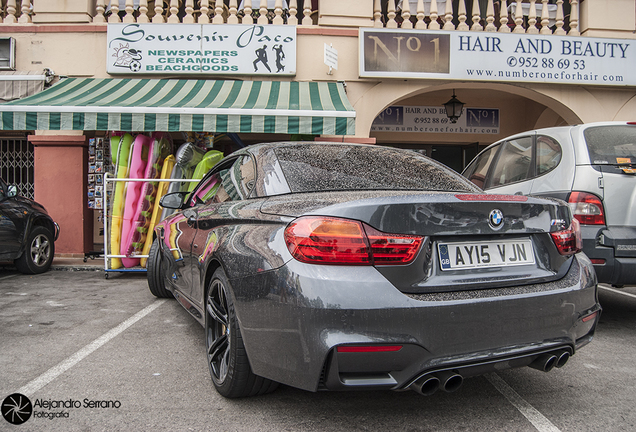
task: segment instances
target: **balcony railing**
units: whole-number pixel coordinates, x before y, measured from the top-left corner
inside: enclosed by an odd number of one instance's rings
[[[369,26],[392,28],[526,33],[533,34],[579,35],[578,25],[579,17],[578,8],[579,0],[367,0],[373,3],[373,15],[369,17]],[[320,25],[318,0],[96,0],[94,10],[88,11],[93,23],[167,23],[260,24],[312,26]],[[38,13],[37,2],[46,0],[0,0],[2,22],[6,24],[32,23],[32,17]]]
[[[578,26],[578,0],[572,0],[564,6],[564,0],[459,0],[455,9],[452,0],[374,0],[374,27],[443,30],[503,32],[538,34],[579,35]]]

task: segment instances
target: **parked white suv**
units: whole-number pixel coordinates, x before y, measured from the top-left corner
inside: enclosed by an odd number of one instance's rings
[[[535,195],[559,198],[569,203],[574,215],[580,222],[583,240],[583,249],[594,265],[599,281],[619,286],[636,283],[636,122],[605,122],[541,129],[517,134],[492,144],[477,155],[465,169],[462,174],[478,186],[491,193]]]

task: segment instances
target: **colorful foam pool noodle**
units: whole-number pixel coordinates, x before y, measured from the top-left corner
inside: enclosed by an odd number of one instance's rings
[[[196,166],[193,174],[192,179],[202,179],[205,174],[215,165],[223,158],[223,153],[215,150],[210,150],[205,154],[200,162]],[[193,182],[189,184],[187,191],[190,192],[196,187],[197,183]]]
[[[149,227],[144,246],[142,251],[142,255],[148,255],[153,241],[152,231],[156,225],[160,220],[163,207],[159,206],[159,202],[163,196],[167,192],[169,183],[167,182],[160,182],[158,187]],[[175,163],[175,158],[173,155],[169,155],[164,161],[160,178],[163,179],[169,179]],[[142,257],[140,261],[141,266],[145,268],[146,266],[147,258]]]
[[[111,132],[110,143],[111,159],[114,165],[115,164],[116,164],[120,142],[122,137],[124,134],[120,132],[113,132],[112,134]]]
[[[126,182],[116,182],[113,199],[111,214],[110,239],[110,253],[116,255],[120,255],[121,230],[126,188]],[[131,145],[134,137],[130,134],[125,134],[122,136],[111,137],[111,150],[113,141],[117,141],[117,152],[112,160],[116,167],[116,179],[127,178],[128,172],[128,165]],[[121,268],[122,264],[120,258],[110,258],[110,268],[115,269]]]
[[[123,256],[126,254],[134,233],[133,228],[133,220],[137,207],[138,202],[141,197],[143,182],[129,182],[126,192],[126,199],[124,209],[124,215],[122,225],[120,252]],[[153,141],[153,138],[143,135],[138,135],[133,142],[129,172],[129,179],[142,179],[144,175],[149,156],[150,146]],[[122,264],[127,268],[133,267],[140,264],[139,258],[133,258],[127,257],[122,259]]]
[[[149,228],[152,211],[155,204],[158,182],[147,181],[142,183],[140,198],[138,199],[136,209],[132,218],[132,224],[130,234],[124,247],[126,256],[141,254]],[[171,142],[160,134],[155,133],[151,142],[146,166],[143,178],[150,180],[159,179],[162,169],[163,161],[172,149]]]
[[[189,179],[192,177],[195,167],[202,159],[205,151],[197,147],[192,143],[183,143],[176,152],[176,163],[174,167],[170,178],[174,180],[183,179]],[[184,182],[172,182],[169,186],[167,193],[171,193],[181,191],[187,191],[188,183]],[[174,213],[174,209],[170,209],[163,208],[161,220]]]

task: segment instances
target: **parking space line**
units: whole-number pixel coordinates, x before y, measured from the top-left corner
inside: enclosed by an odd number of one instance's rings
[[[30,382],[18,390],[17,392],[29,397],[75,365],[96,350],[118,335],[166,302],[166,299],[157,300],[128,319],[96,339],[75,353]]]
[[[559,432],[561,431],[536,409],[526,401],[499,376],[495,373],[490,373],[485,375],[486,379],[528,420],[532,423],[535,428],[540,432]]]
[[[599,284],[598,287],[607,291],[608,291],[626,296],[634,298],[636,298],[636,295],[626,292],[622,291],[612,288],[604,286],[603,286]]]

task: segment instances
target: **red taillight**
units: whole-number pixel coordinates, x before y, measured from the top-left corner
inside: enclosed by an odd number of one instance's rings
[[[422,241],[422,237],[396,235],[383,233],[365,224],[364,227],[370,246],[374,265],[407,264],[413,260],[419,251]]]
[[[410,263],[416,257],[422,242],[422,237],[390,234],[380,232],[366,224],[357,221],[339,218],[306,216],[295,220],[285,229],[285,238],[288,249],[294,258],[302,262],[316,264],[360,265],[401,265]]]
[[[382,345],[377,346],[365,345],[360,346],[337,346],[337,352],[359,353],[378,352],[394,352],[402,350],[402,345],[396,345],[392,346]]]
[[[603,207],[601,200],[595,195],[584,192],[572,192],[569,197],[568,201],[572,210],[574,216],[581,224],[588,225],[604,225],[605,221]]]
[[[287,246],[294,258],[302,262],[315,263],[357,265],[370,265],[371,261],[367,239],[360,222],[343,219],[322,217],[302,217],[293,222],[285,229],[285,238]]]
[[[582,250],[582,242],[580,228],[578,220],[573,218],[570,226],[568,229],[550,233],[555,244],[560,254],[565,255],[570,255]]]

